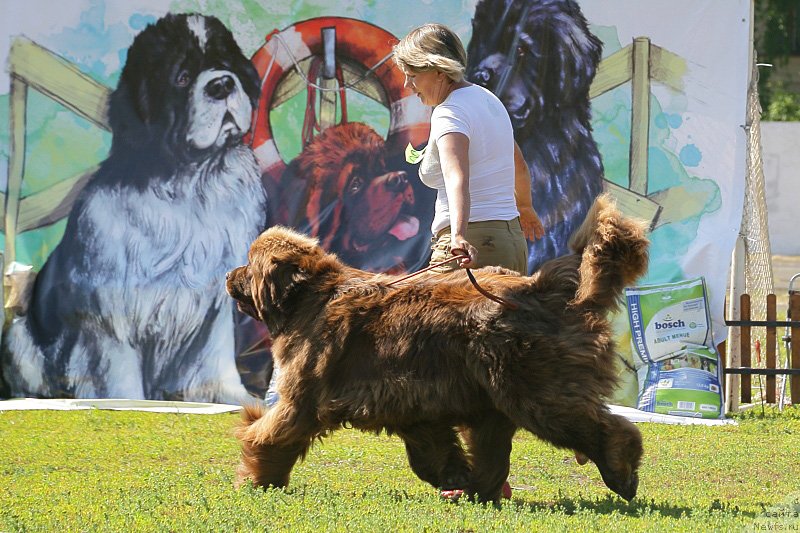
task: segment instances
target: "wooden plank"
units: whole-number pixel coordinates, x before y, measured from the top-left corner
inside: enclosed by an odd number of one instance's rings
[[[385,107],[391,107],[385,90],[374,72],[365,76],[366,70],[356,62],[345,58],[337,57],[337,62],[342,68],[343,80],[346,87],[362,94],[380,103]],[[274,109],[286,102],[300,92],[307,89],[307,79],[310,64],[313,58],[307,58],[297,62],[303,76],[298,74],[297,70],[293,67],[285,72],[283,77],[278,84],[270,102],[270,110]]]
[[[632,65],[632,98],[631,121],[630,161],[629,189],[639,194],[646,196],[648,192],[648,155],[651,87],[649,65],[650,41],[645,37],[634,38]]]
[[[751,367],[751,326],[740,326],[741,367]],[[742,375],[741,380],[741,399],[742,403],[751,403],[751,375]],[[750,320],[750,294],[742,294],[740,298],[740,312],[741,320],[745,321]]]
[[[46,189],[25,197],[20,202],[20,208],[18,220],[18,233],[22,233],[50,225],[60,220],[68,215],[77,197],[88,181],[100,165],[96,165],[83,172],[53,185]]]
[[[645,220],[649,223],[648,230],[652,230],[657,224],[660,218],[662,207],[651,199],[633,192],[610,181],[604,180],[603,184],[605,191],[611,193],[617,201],[618,206],[625,215]]]
[[[684,92],[685,88],[683,78],[687,71],[687,67],[686,60],[682,57],[656,45],[651,45],[650,52],[650,67],[651,79],[659,82],[678,92]]]
[[[621,85],[631,80],[632,64],[632,45],[629,45],[602,60],[596,72],[595,77],[589,89],[589,98],[592,99],[612,90]]]
[[[676,185],[648,195],[650,199],[662,207],[662,211],[657,222],[657,227],[676,222],[680,222],[692,217],[696,213],[702,212],[704,208],[718,191],[690,185]]]
[[[81,173],[61,181],[46,189],[20,199],[16,231],[17,235],[53,224],[68,215],[78,195],[91,177],[97,170],[100,165],[95,165]],[[6,195],[0,191],[0,205],[5,205]]]
[[[354,90],[382,104],[387,109],[391,107],[386,90],[381,83],[375,71],[368,74],[356,63],[345,58],[342,61],[343,78],[346,86],[350,87]]]
[[[776,359],[777,337],[776,327],[766,327],[766,335],[765,339],[766,345],[766,369],[776,369]],[[776,403],[776,377],[767,375],[766,380],[766,402],[770,404]],[[767,295],[767,321],[776,320],[777,316],[777,301],[775,293]]]
[[[96,81],[80,71],[75,65],[22,36],[14,38],[8,60],[8,67],[11,75],[22,79],[32,88],[43,93],[101,128],[110,130],[107,118],[107,107],[111,89]]]
[[[16,251],[15,246],[18,233],[18,222],[19,206],[25,163],[25,124],[28,86],[19,78],[12,75],[9,102],[10,141],[9,152],[9,169],[5,202],[4,224],[5,244],[3,272],[6,272],[9,265],[16,260]]]
[[[800,369],[800,326],[793,326],[791,329],[791,368],[796,369]],[[789,301],[790,317],[796,321],[800,316],[800,293],[790,294]],[[791,391],[791,401],[793,405],[800,405],[800,376],[794,375],[791,379],[790,383]]]

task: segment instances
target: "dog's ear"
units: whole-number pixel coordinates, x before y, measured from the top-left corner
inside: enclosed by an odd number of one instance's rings
[[[276,320],[275,311],[279,313],[287,310],[286,304],[293,291],[310,277],[308,273],[293,262],[270,262],[260,275],[253,275],[252,296],[260,319],[266,323]]]
[[[523,32],[521,40],[525,42],[531,57],[527,64],[523,63],[522,68],[532,68],[542,90],[547,105],[557,102],[563,105],[573,104],[575,100],[584,98],[594,77],[602,52],[602,41],[591,33],[587,22],[579,7],[566,5],[561,13],[554,12],[552,6],[547,8],[535,6],[531,9],[523,9],[523,15],[527,14],[527,23],[520,22],[517,30]]]
[[[297,265],[293,263],[276,263],[270,275],[270,282],[269,286],[271,298],[278,308],[283,309],[287,300],[293,291],[301,284],[309,279],[309,274]]]

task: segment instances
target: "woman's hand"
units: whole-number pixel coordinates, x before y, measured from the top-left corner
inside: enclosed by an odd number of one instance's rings
[[[477,258],[478,254],[477,249],[470,244],[466,239],[460,236],[453,236],[451,239],[451,248],[450,253],[455,256],[464,256],[457,261],[457,264],[462,268],[473,268],[477,263]]]
[[[520,214],[520,222],[523,233],[527,240],[532,241],[542,238],[544,235],[544,228],[535,210],[532,206],[528,206],[522,207],[518,206],[518,210]]]
[[[531,177],[529,169],[518,143],[514,142],[515,187],[514,193],[518,210],[520,214],[520,222],[523,233],[525,237],[528,241],[533,241],[544,237],[544,229],[540,219],[532,205],[531,188]]]

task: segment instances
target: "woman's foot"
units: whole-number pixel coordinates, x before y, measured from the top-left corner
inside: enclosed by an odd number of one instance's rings
[[[460,489],[454,489],[450,490],[440,490],[440,497],[452,503],[457,502],[464,493],[464,491]]]
[[[505,481],[503,485],[501,490],[502,498],[511,500],[512,495],[512,489],[508,481]]]

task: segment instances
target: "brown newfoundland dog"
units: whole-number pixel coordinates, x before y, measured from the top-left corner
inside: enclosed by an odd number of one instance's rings
[[[285,228],[272,227],[251,244],[249,263],[228,274],[227,289],[243,311],[265,322],[274,337],[273,355],[280,364],[279,402],[269,410],[254,406],[245,407],[243,424],[235,432],[243,447],[238,479],[262,486],[286,486],[294,463],[305,455],[312,441],[346,425],[369,431],[386,431],[404,440],[411,468],[423,480],[441,489],[460,489],[480,501],[497,501],[509,472],[512,437],[520,427],[559,447],[573,449],[595,462],[607,487],[629,501],[636,495],[642,444],[640,431],[625,418],[611,414],[604,401],[615,385],[614,342],[606,315],[618,302],[623,289],[646,271],[649,246],[641,223],[624,218],[607,195],[600,196],[572,240],[573,254],[551,260],[530,278],[494,267],[474,271],[481,287],[517,305],[515,311],[484,297],[471,286],[464,272],[422,276],[389,287],[395,277],[369,273],[346,266],[334,255],[325,253],[315,240]],[[463,429],[466,452],[456,434]]]

